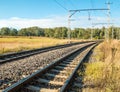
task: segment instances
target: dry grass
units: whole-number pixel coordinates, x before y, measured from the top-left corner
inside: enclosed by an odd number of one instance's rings
[[[87,85],[94,85],[95,88],[90,88],[88,89],[93,89],[93,90],[97,88],[99,88],[99,90],[94,92],[120,92],[120,58],[119,60],[120,54],[120,42],[116,40],[111,40],[110,42],[106,42],[106,41],[101,44],[96,48],[94,52],[97,53],[94,57],[94,60],[96,60],[96,62],[94,62],[86,64],[86,71],[84,73],[84,78],[83,82]],[[93,92],[95,91],[90,91]]]
[[[68,40],[64,39],[57,39],[53,38],[41,37],[3,37],[1,38],[0,39],[0,54],[6,53],[9,52],[18,52],[19,51],[32,49],[46,47],[55,45],[64,44],[68,42]],[[74,41],[80,41],[78,40],[71,40]]]

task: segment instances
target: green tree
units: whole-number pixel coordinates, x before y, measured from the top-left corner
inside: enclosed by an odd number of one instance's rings
[[[36,27],[32,27],[24,28],[20,29],[18,33],[20,36],[44,36],[45,35],[44,31],[45,30],[41,28],[34,26]]]
[[[54,28],[55,31],[54,36],[56,38],[60,38],[61,33],[60,32],[59,28]]]
[[[55,31],[51,28],[46,28],[44,31],[46,37],[54,37],[54,33]]]
[[[10,30],[10,35],[13,36],[17,36],[18,34],[18,33],[17,29],[14,29],[14,28]]]
[[[2,27],[4,28],[1,28],[0,33],[2,36],[9,36],[10,34],[10,28],[6,27]]]
[[[62,33],[61,31],[62,35],[62,38],[66,38],[67,36],[68,29],[66,27],[62,27]]]
[[[19,36],[29,36],[29,33],[28,33],[26,28],[23,28],[19,30],[18,33]]]

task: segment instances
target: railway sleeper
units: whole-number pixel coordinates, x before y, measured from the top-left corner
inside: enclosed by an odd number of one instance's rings
[[[65,66],[70,67],[74,67],[72,68],[76,67],[76,65],[66,64],[62,63],[61,65],[60,63],[60,66],[64,66],[65,68]]]
[[[64,81],[67,79],[65,78],[63,78],[62,75],[60,75],[56,77],[50,76],[46,76],[44,75],[40,77],[43,79],[45,79],[55,81],[59,81],[57,82],[61,81],[59,82]],[[64,74],[63,76],[65,76]]]
[[[70,64],[72,62],[65,61],[61,62],[65,64]]]
[[[30,85],[28,86],[24,89],[28,89],[24,92],[30,92],[30,91],[33,92],[49,92],[47,91],[52,92],[58,92],[58,90],[54,89],[41,88],[36,86]],[[27,91],[27,90],[28,90],[29,91]]]
[[[52,81],[40,78],[36,80],[41,83],[44,83],[49,84],[47,83],[54,85],[60,85],[60,86],[64,85],[64,82],[60,82]]]
[[[75,59],[73,58],[69,59],[71,58],[69,58],[65,60],[69,61],[73,61]]]
[[[60,71],[59,75],[61,75],[64,76],[62,75],[69,76],[72,72],[74,70],[67,69],[63,69],[65,70]],[[56,75],[58,74],[56,73],[55,73]]]
[[[68,70],[66,69],[60,70],[53,69],[48,73],[53,74],[54,74],[54,78],[55,77],[59,78],[57,77],[64,78],[68,78],[69,74],[72,74],[70,73],[74,70]]]
[[[61,85],[56,85],[48,83],[38,82],[37,80],[37,82],[33,84],[29,84],[32,85],[37,86],[42,88],[53,89],[58,89],[62,87]]]
[[[64,67],[59,65],[54,68],[56,68],[62,70],[62,69],[67,70],[73,70],[75,68],[69,67]]]
[[[70,60],[66,59],[65,62],[70,62],[74,60]],[[64,61],[63,60],[63,62],[64,62]]]
[[[33,83],[28,84],[23,87],[26,87],[30,85],[36,86],[42,88],[53,89],[57,89],[61,87],[61,85],[55,85],[48,83],[40,82],[36,80],[32,81]],[[22,88],[22,90],[23,90],[23,89]]]
[[[65,76],[57,75],[49,73],[46,73],[45,76],[55,77],[58,78],[67,79],[69,77]]]
[[[60,71],[58,70],[53,69],[53,70],[50,71],[50,73],[54,74],[52,73],[57,74],[59,73],[59,75],[64,76],[69,76],[71,74],[72,70],[67,71],[65,70]]]
[[[68,72],[64,70],[62,71],[60,71],[56,69],[52,69],[51,71],[50,69],[50,73],[60,73],[67,74]]]

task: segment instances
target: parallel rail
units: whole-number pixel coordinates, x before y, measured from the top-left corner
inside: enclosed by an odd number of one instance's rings
[[[12,53],[0,55],[0,64],[1,64],[12,61],[13,60],[15,60],[23,58],[37,54],[45,52],[52,50],[63,48],[68,47],[75,45],[81,44],[89,42],[92,42],[90,41],[83,41],[85,42],[80,42],[68,44],[55,46],[47,47],[33,50],[23,51],[15,53]]]
[[[68,85],[72,78],[74,74],[83,60],[92,48],[97,44],[99,43],[97,42],[91,42],[86,45],[79,48],[73,51],[58,59],[44,68],[39,70],[26,78],[25,78],[21,80],[9,87],[4,90],[3,92],[38,92],[42,91],[42,92],[46,91],[55,92],[61,91],[59,92],[65,92],[65,91],[68,87]],[[73,59],[79,54],[81,55],[80,57],[81,59],[77,61]],[[60,81],[62,82],[57,82]]]

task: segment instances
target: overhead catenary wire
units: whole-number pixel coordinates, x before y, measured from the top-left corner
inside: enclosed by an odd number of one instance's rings
[[[55,2],[56,3],[65,10],[67,11],[69,10],[56,0],[54,0]]]
[[[72,6],[73,8],[77,8],[76,7],[71,0],[69,0],[69,2]]]

